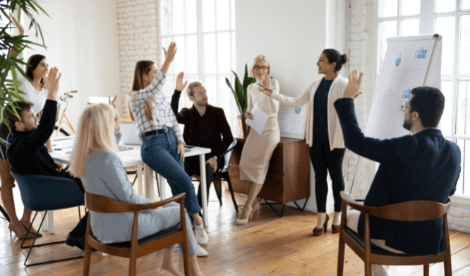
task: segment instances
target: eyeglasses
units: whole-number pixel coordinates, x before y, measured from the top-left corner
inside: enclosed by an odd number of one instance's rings
[[[403,111],[403,112],[407,109],[409,109],[408,105],[407,107],[405,103],[401,105],[401,111]]]
[[[266,70],[270,68],[269,66],[261,66],[261,67],[256,65],[252,68],[255,70]]]

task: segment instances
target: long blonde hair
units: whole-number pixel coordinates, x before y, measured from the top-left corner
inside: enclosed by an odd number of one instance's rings
[[[131,97],[135,97],[139,90],[146,88],[147,86],[144,80],[144,75],[149,73],[154,62],[149,60],[142,60],[137,62],[135,68],[134,73],[134,77],[132,87]],[[148,120],[153,120],[153,116],[154,110],[153,104],[155,100],[155,97],[151,97],[144,102],[144,111],[145,115]],[[129,101],[127,104],[130,118],[135,122],[135,119],[130,108]]]
[[[110,105],[101,103],[88,106],[80,117],[79,122],[78,129],[71,154],[71,172],[75,177],[80,178],[85,176],[88,158],[91,153],[96,150],[105,150],[116,151],[116,142],[114,134],[114,123],[115,111]]]

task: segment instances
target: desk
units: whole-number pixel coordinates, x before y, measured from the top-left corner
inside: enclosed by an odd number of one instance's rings
[[[125,145],[129,150],[121,150],[118,154],[124,167],[137,166],[138,182],[138,192],[140,195],[144,195],[142,181],[142,166],[144,167],[145,181],[145,196],[155,202],[155,197],[153,175],[153,170],[143,162],[141,158],[140,145]],[[205,154],[210,153],[212,149],[198,147],[194,147],[185,153],[185,157],[195,156],[199,155],[200,160],[202,198],[202,209],[204,216],[204,222],[207,227],[208,223],[207,198],[205,164]],[[69,136],[67,137],[61,137],[53,138],[52,141],[54,152],[50,153],[54,160],[66,164],[70,164],[70,154],[75,136]],[[167,196],[166,187],[163,182],[164,178],[157,174],[161,184],[159,193],[162,200],[172,196]],[[47,228],[50,233],[54,233],[53,212],[48,212],[48,221],[46,224]]]

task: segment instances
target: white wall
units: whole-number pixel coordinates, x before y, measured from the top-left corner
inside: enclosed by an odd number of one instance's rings
[[[243,74],[245,64],[249,65],[254,57],[259,54],[266,55],[270,63],[272,76],[280,82],[280,93],[290,96],[297,96],[304,92],[311,82],[318,78],[316,62],[323,49],[331,47],[344,52],[346,48],[347,1],[341,0],[298,0],[294,1],[276,0],[236,0],[236,24],[237,74]],[[311,196],[306,209],[316,211],[316,206],[314,188],[314,173],[311,167]],[[330,186],[327,207],[327,212],[333,212],[332,190]],[[332,15],[329,20],[327,14]],[[309,162],[306,166],[311,166]]]
[[[45,42],[47,49],[36,47],[25,51],[25,60],[31,55],[37,53],[45,55],[50,67],[57,66],[62,73],[59,93],[69,90],[78,90],[78,94],[71,100],[67,113],[76,128],[80,114],[86,106],[89,96],[113,96],[119,93],[119,62],[117,24],[117,14],[116,1],[112,0],[71,0],[67,1],[52,0],[39,2],[49,16],[35,16],[43,29]],[[34,37],[35,31],[26,29],[26,33],[32,41],[41,41]],[[29,26],[29,22],[23,22],[23,26]]]

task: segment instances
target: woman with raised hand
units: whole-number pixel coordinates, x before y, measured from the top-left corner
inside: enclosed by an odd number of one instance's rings
[[[26,67],[25,72],[29,79],[25,78],[21,73],[15,69],[19,86],[19,90],[23,92],[21,95],[26,101],[33,104],[34,115],[40,116],[41,112],[44,107],[48,93],[46,79],[48,72],[48,65],[45,56],[37,54],[30,56],[27,62],[30,65]],[[10,218],[10,223],[9,227],[10,231],[14,232],[18,239],[24,238],[30,225],[31,217],[31,210],[24,208],[22,219],[18,219],[15,209],[13,194],[14,179],[10,172],[11,167],[6,158],[6,148],[4,144],[1,144],[0,147],[3,154],[0,154],[0,176],[2,184],[1,197],[6,211]],[[5,141],[10,131],[6,125],[2,123],[0,126],[0,137]],[[24,35],[24,27],[18,22],[14,16],[10,14],[11,18],[18,30],[20,35]],[[33,227],[26,238],[33,238],[36,231]],[[50,138],[46,143],[48,150],[52,151]],[[13,48],[9,55],[14,56],[16,52]],[[61,167],[61,163],[55,163]],[[43,236],[39,232],[38,237]]]
[[[262,89],[261,92],[282,103],[294,108],[300,107],[308,103],[306,116],[305,129],[306,141],[310,147],[310,157],[315,173],[315,191],[318,215],[317,220],[317,224],[312,233],[316,236],[322,235],[326,231],[329,217],[326,213],[326,202],[328,190],[327,181],[327,172],[329,171],[332,182],[334,201],[334,216],[332,226],[332,233],[338,233],[340,224],[342,200],[340,194],[344,189],[344,181],[342,171],[342,165],[345,152],[345,148],[342,131],[336,111],[333,104],[338,98],[342,97],[343,91],[348,83],[348,79],[338,74],[342,67],[347,61],[347,57],[345,54],[341,55],[336,49],[325,49],[320,55],[317,64],[319,74],[323,74],[324,76],[314,81],[303,94],[296,98],[288,97],[274,92],[270,89]]]
[[[71,171],[74,176],[81,178],[85,191],[94,194],[105,196],[115,200],[136,204],[144,204],[151,203],[150,199],[137,195],[134,191],[119,157],[116,152],[117,148],[115,132],[117,123],[117,110],[106,104],[97,104],[88,106],[80,117],[78,129],[71,156]],[[91,228],[94,235],[103,243],[112,243],[127,242],[131,240],[132,228],[134,216],[132,212],[115,214],[108,213],[106,214],[90,211]],[[162,208],[139,211],[139,228],[138,239],[152,235],[168,228],[180,225],[180,208],[178,203],[171,203]],[[186,216],[186,220],[190,258],[190,265],[191,275],[203,275],[199,267],[197,259],[197,252],[201,249],[192,231],[188,216]],[[172,259],[173,253],[173,246],[164,250],[161,268],[175,275],[182,275],[175,266]]]
[[[141,152],[142,160],[152,169],[167,179],[173,195],[181,193],[185,193],[185,207],[188,213],[192,217],[196,230],[196,238],[199,244],[208,244],[208,237],[204,228],[202,219],[199,215],[200,207],[197,200],[194,186],[190,178],[184,169],[184,141],[177,121],[169,102],[167,102],[163,94],[163,85],[165,84],[167,71],[177,51],[176,45],[173,41],[167,50],[165,50],[165,61],[159,71],[153,61],[144,60],[137,62],[135,69],[132,90],[127,97],[130,113],[130,117],[137,122],[139,133],[142,140]]]
[[[258,133],[252,128],[244,145],[240,162],[240,180],[244,180],[246,192],[248,196],[243,209],[237,221],[237,225],[244,225],[250,220],[255,212],[259,213],[260,205],[256,198],[258,194],[261,190],[265,181],[271,157],[280,140],[280,134],[277,115],[279,108],[279,103],[261,92],[260,89],[269,89],[272,93],[279,94],[279,85],[278,81],[270,78],[270,65],[264,55],[259,55],[254,58],[250,67],[250,76],[256,78],[257,82],[249,85],[247,89],[248,105],[246,114],[246,118],[253,119],[252,109],[256,103],[262,111],[269,115],[267,122],[262,132]]]

